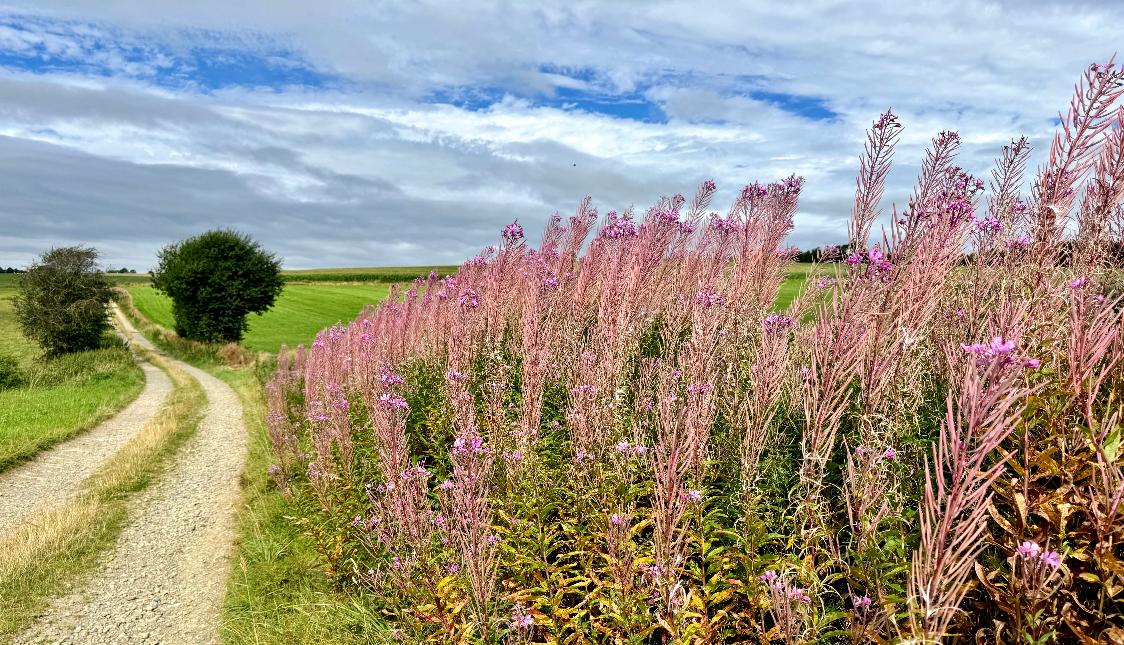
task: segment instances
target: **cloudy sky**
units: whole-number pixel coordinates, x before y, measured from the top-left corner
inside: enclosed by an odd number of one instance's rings
[[[567,214],[588,194],[601,210],[652,204],[660,195],[691,191],[707,177],[717,180],[721,207],[748,181],[802,174],[808,181],[791,243],[804,247],[842,239],[864,127],[891,105],[906,126],[889,197],[902,201],[916,172],[924,143],[941,129],[956,129],[965,140],[961,165],[982,174],[1002,144],[1023,133],[1036,144],[1038,162],[1077,77],[1089,62],[1106,59],[1124,45],[1124,2],[1084,2],[827,2],[394,2],[327,0],[53,0],[0,5],[0,266],[22,266],[49,246],[84,242],[99,247],[107,265],[148,269],[160,245],[219,225],[246,231],[280,254],[289,268],[455,263],[494,240],[503,224],[517,218],[533,232],[555,211]]]

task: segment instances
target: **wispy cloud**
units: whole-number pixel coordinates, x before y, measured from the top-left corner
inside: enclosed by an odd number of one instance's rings
[[[17,3],[0,15],[0,265],[25,263],[49,244],[88,242],[103,248],[109,263],[147,267],[161,244],[212,226],[237,225],[279,251],[290,266],[455,262],[491,241],[502,224],[517,217],[532,227],[590,194],[603,209],[652,203],[660,194],[691,191],[703,178],[717,178],[728,199],[747,181],[802,173],[808,180],[794,241],[806,246],[841,237],[863,128],[889,105],[908,125],[892,184],[902,197],[926,141],[940,129],[959,129],[966,140],[961,164],[982,173],[1002,143],[1022,133],[1043,144],[1076,76],[1089,61],[1111,55],[1124,9],[1114,3],[947,2],[938,4],[817,2],[755,7],[745,3],[569,3],[554,6],[484,2],[437,4],[319,2],[311,15],[304,1],[163,3],[126,0],[54,0],[48,7]]]

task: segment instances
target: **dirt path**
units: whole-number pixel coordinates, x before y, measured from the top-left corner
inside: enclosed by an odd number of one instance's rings
[[[175,460],[161,478],[140,495],[130,513],[130,521],[100,570],[80,589],[54,602],[37,624],[14,640],[18,643],[64,643],[87,644],[122,643],[207,644],[218,642],[218,614],[226,585],[234,526],[234,510],[239,494],[239,479],[247,450],[240,401],[225,383],[194,367],[169,359],[198,380],[206,392],[209,406],[195,436],[176,454]],[[115,314],[135,344],[151,347],[116,310]]]
[[[142,360],[140,366],[145,376],[145,385],[136,399],[116,415],[92,429],[43,452],[27,463],[0,474],[0,535],[28,521],[34,521],[34,515],[59,506],[79,491],[82,483],[123,446],[160,410],[173,387],[167,373]]]

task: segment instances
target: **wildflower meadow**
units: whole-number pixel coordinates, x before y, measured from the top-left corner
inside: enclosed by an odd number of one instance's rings
[[[337,587],[371,597],[399,642],[557,643],[889,642],[1124,643],[1124,455],[1120,451],[1124,345],[1118,243],[1124,222],[1124,73],[1110,63],[1086,69],[1040,168],[1027,171],[1028,139],[1016,139],[1000,150],[989,176],[976,177],[957,166],[958,134],[937,133],[922,162],[915,188],[890,207],[882,194],[903,124],[889,111],[873,121],[862,153],[845,247],[822,249],[801,292],[784,311],[773,306],[796,251],[786,246],[804,184],[800,176],[746,186],[724,215],[711,210],[716,184],[705,181],[694,195],[664,197],[647,210],[598,213],[587,198],[571,217],[552,217],[536,243],[516,221],[504,228],[499,242],[445,277],[433,272],[350,322],[323,330],[310,346],[282,352],[267,390],[273,480],[299,512],[292,519],[316,544],[321,570]]]

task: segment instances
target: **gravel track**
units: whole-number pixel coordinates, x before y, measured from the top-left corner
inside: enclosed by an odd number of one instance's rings
[[[116,415],[92,429],[41,453],[30,461],[0,474],[0,536],[22,524],[35,521],[34,515],[60,506],[78,492],[82,483],[122,447],[158,413],[173,387],[170,379],[165,372],[142,360],[140,365],[145,377],[145,385],[136,399]]]
[[[239,477],[245,460],[247,439],[242,420],[241,404],[234,392],[223,382],[187,364],[167,358],[202,384],[209,405],[195,435],[178,452],[161,479],[140,494],[130,508],[130,522],[100,569],[82,587],[55,601],[35,625],[15,639],[16,643],[106,644],[115,643],[211,644],[219,641],[219,612],[227,581],[234,528],[234,511],[240,495]],[[155,349],[115,310],[119,323],[135,344]]]

